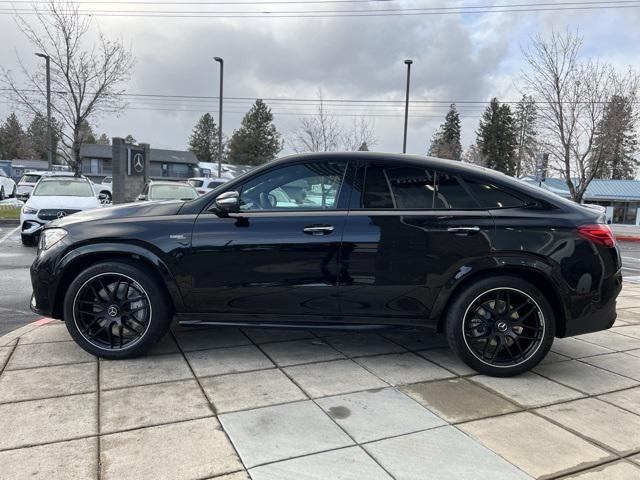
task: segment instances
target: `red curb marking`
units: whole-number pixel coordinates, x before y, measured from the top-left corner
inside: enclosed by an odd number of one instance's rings
[[[50,318],[45,317],[32,323],[35,325],[40,326],[53,322],[56,319]]]
[[[634,236],[628,236],[620,235],[616,235],[616,239],[619,241],[634,242],[640,242],[640,237]]]

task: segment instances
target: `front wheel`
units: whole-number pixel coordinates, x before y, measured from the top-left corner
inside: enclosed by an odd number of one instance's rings
[[[138,356],[150,349],[168,330],[172,317],[171,308],[166,299],[166,295],[158,281],[142,266],[121,262],[104,262],[89,267],[77,276],[68,287],[64,302],[64,319],[68,330],[76,342],[89,353],[105,358],[120,359]]]
[[[5,192],[4,187],[0,187],[0,201],[4,200],[5,198]]]
[[[454,352],[468,365],[477,371],[488,375],[504,377],[516,375],[531,369],[543,359],[551,347],[555,334],[555,320],[553,310],[544,295],[536,286],[520,277],[502,275],[482,279],[465,287],[456,296],[446,314],[446,330],[449,343]]]

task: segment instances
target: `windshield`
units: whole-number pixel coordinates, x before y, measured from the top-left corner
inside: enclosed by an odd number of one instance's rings
[[[189,179],[188,182],[191,186],[196,187],[194,188],[202,187],[203,183],[203,181],[201,180],[193,179]]]
[[[19,183],[37,183],[41,177],[40,175],[25,174],[21,179]]]
[[[150,200],[167,200],[171,199],[190,200],[198,197],[196,190],[190,185],[152,185],[150,191]]]
[[[36,186],[33,193],[34,196],[60,196],[83,197],[90,197],[94,196],[94,192],[88,182],[74,179],[57,179],[55,180],[47,180],[39,182]]]

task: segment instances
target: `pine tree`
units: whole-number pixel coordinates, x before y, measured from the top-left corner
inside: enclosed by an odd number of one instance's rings
[[[445,118],[444,122],[439,128],[432,139],[429,151],[429,155],[441,158],[456,160],[461,160],[462,148],[460,140],[461,129],[460,118],[456,108],[455,104],[452,104]]]
[[[4,123],[0,128],[0,134],[2,147],[2,151],[0,157],[6,159],[28,159],[33,157],[33,153],[29,146],[28,138],[22,126],[15,113],[13,111],[6,119]]]
[[[630,97],[614,95],[607,105],[602,119],[597,129],[594,141],[594,153],[592,162],[597,158],[600,165],[595,178],[616,179],[634,179],[638,162],[635,158],[638,151],[638,143],[635,131],[636,121],[634,110],[634,103]]]
[[[273,124],[273,115],[270,108],[259,98],[245,116],[242,121],[240,128],[234,131],[229,143],[228,157],[231,164],[259,165],[274,159],[282,149],[283,145],[280,135]]]
[[[97,140],[90,124],[86,120],[81,124],[80,129],[81,129],[79,137],[82,139],[82,144],[96,144]]]
[[[131,144],[136,144],[137,142],[137,140],[130,134],[128,134],[124,139],[126,143]]]
[[[198,121],[193,130],[193,132],[189,139],[189,150],[195,154],[199,161],[204,162],[213,162],[218,160],[219,145],[218,138],[218,128],[213,118],[209,113],[205,113]]]
[[[369,151],[369,149],[366,141],[362,143],[358,149],[358,151]]]
[[[107,135],[106,133],[102,133],[98,139],[96,141],[97,144],[100,145],[111,145],[111,141]]]
[[[515,121],[509,105],[500,105],[495,97],[485,111],[480,121],[479,128],[477,132],[477,144],[488,167],[512,176],[516,174],[516,158],[517,138],[515,126]]]
[[[525,175],[530,175],[535,173],[535,157],[537,146],[537,132],[536,128],[537,116],[537,107],[535,102],[531,96],[523,95],[522,99],[517,103],[515,111],[515,125],[517,136],[517,159],[515,176],[518,177]]]
[[[27,129],[27,136],[29,144],[35,158],[42,160],[48,160],[47,118],[43,114],[36,113],[29,125]],[[55,159],[56,154],[60,140],[59,133],[61,127],[54,117],[52,120],[52,132],[53,158]]]

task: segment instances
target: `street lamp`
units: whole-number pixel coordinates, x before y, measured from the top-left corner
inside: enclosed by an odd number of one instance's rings
[[[403,153],[406,153],[407,136],[408,118],[409,100],[410,80],[411,64],[414,62],[410,59],[406,59],[404,62],[407,66],[406,94],[405,103],[405,115],[404,124],[403,147]]]
[[[220,77],[219,84],[220,82],[219,101],[219,108],[218,141],[219,145],[218,164],[218,178],[222,177],[221,176],[222,150],[222,130],[223,108],[223,83],[224,61],[221,57],[214,57],[214,60],[220,64]]]
[[[52,136],[51,113],[51,96],[50,73],[50,58],[48,55],[41,53],[35,53],[36,56],[40,57],[45,59],[46,65],[46,84],[47,106],[47,150],[48,170],[51,171],[53,162],[53,140]]]

